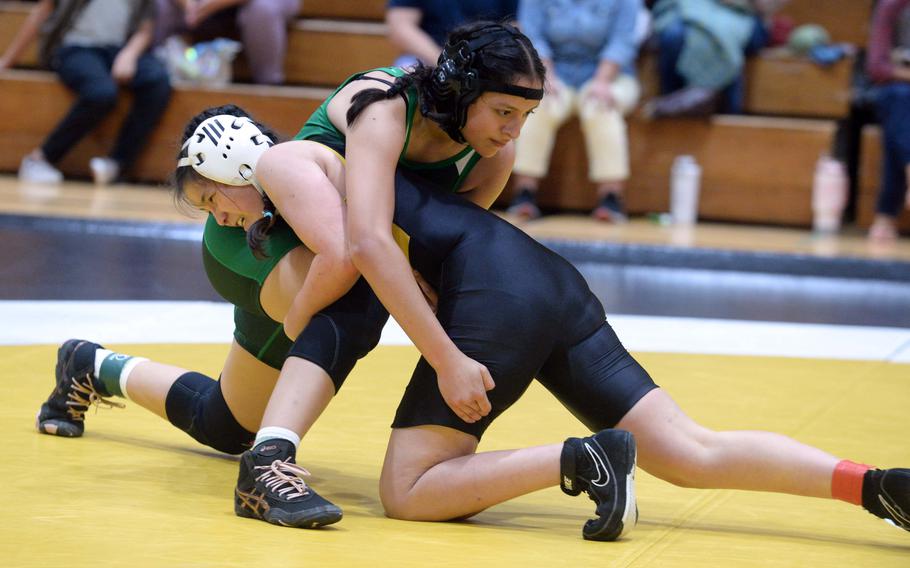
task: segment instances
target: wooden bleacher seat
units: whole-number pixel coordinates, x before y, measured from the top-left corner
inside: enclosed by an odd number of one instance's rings
[[[801,226],[811,225],[811,187],[815,164],[820,154],[828,151],[835,126],[834,121],[717,115],[709,120],[669,120],[645,121],[631,116],[629,120],[631,175],[626,192],[626,203],[630,214],[669,211],[670,168],[676,155],[693,154],[702,168],[699,214],[702,219]],[[550,172],[541,185],[539,200],[544,208],[590,210],[596,203],[594,185],[587,180],[587,160],[579,124],[574,118],[560,130],[557,137]],[[500,203],[508,203],[508,195]]]
[[[195,114],[207,107],[230,103],[237,104],[287,137],[293,137],[309,116],[329,93],[327,89],[316,88],[235,85],[220,89],[176,88],[169,107],[132,172],[131,178],[153,182],[164,182],[172,172],[179,140],[186,122]],[[49,71],[9,71],[0,75],[0,114],[6,118],[0,123],[0,171],[16,172],[22,156],[39,145],[72,104],[73,96]],[[68,176],[89,176],[88,161],[93,156],[107,154],[127,110],[130,96],[121,97],[117,108],[104,122],[65,157],[59,168]],[[40,104],[40,111],[32,110]]]
[[[880,127],[876,125],[867,125],[863,128],[861,143],[861,158],[858,175],[858,191],[856,209],[856,224],[865,229],[870,226],[875,215],[876,203],[880,189],[882,161],[882,132]],[[899,218],[899,229],[905,234],[910,233],[910,210],[905,208]]]
[[[300,15],[304,18],[350,19],[357,20],[384,21],[387,0],[304,0]]]

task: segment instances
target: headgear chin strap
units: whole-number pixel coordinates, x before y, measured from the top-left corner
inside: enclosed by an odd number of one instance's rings
[[[466,143],[461,131],[466,122],[468,107],[484,92],[490,91],[503,93],[533,100],[541,100],[543,96],[543,89],[533,89],[489,80],[481,79],[476,68],[476,63],[482,56],[483,48],[503,38],[519,38],[521,33],[505,25],[492,24],[476,30],[473,39],[464,40],[454,45],[446,45],[439,57],[429,85],[429,96],[435,108],[430,108],[429,101],[422,101],[421,112],[438,123],[443,130],[454,140],[459,143]]]
[[[262,195],[263,191],[255,179],[254,170],[261,155],[275,143],[260,130],[250,118],[227,115],[218,115],[204,120],[196,129],[183,146],[186,156],[179,159],[178,167],[190,166],[201,175],[216,182],[234,186],[253,185]]]

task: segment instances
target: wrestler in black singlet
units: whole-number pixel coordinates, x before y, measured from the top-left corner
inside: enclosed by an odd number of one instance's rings
[[[493,408],[489,415],[472,424],[465,423],[446,405],[439,391],[435,371],[423,358],[419,362],[399,407],[392,427],[405,427],[430,424],[447,426],[480,437],[490,423],[524,393],[534,376],[592,431],[612,427],[648,392],[657,387],[645,370],[630,356],[606,322],[604,310],[580,273],[568,262],[509,223],[458,196],[429,187],[424,180],[415,183],[414,174],[400,168],[396,174],[394,224],[410,237],[406,252],[410,262],[439,293],[437,318],[462,353],[488,367],[496,387],[487,393]]]

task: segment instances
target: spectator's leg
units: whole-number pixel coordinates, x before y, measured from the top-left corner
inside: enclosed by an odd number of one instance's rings
[[[157,11],[155,22],[153,41],[153,45],[159,45],[170,36],[176,33],[180,33],[186,30],[184,19],[184,12],[177,4],[174,0],[155,0]]]
[[[286,54],[288,25],[300,11],[300,0],[249,0],[238,10],[238,26],[240,30],[245,53],[255,82],[261,84],[283,84],[285,79],[284,66]]]
[[[76,93],[78,98],[67,114],[57,125],[44,141],[41,149],[48,162],[56,163],[87,134],[99,125],[100,120],[114,108],[117,99],[118,89],[110,73],[113,56],[103,49],[78,47],[64,47],[58,52],[56,70],[64,84]]]
[[[884,153],[882,179],[882,186],[877,205],[877,212],[896,217],[902,209],[907,189],[906,169],[910,161],[910,84],[893,84],[884,87],[878,101],[878,107],[883,130],[883,147]]]
[[[686,86],[685,80],[676,70],[677,63],[684,46],[686,30],[686,23],[679,19],[658,32],[658,69],[660,88],[660,94],[668,94]]]
[[[907,192],[907,168],[910,163],[910,84],[894,84],[883,86],[879,91],[876,104],[883,130],[883,147],[882,180],[876,208],[877,215],[870,232],[870,237],[883,239],[896,236],[896,219],[904,205]]]
[[[522,129],[521,137],[516,140],[516,158],[513,170],[513,183],[517,193],[509,208],[509,212],[524,218],[534,218],[539,216],[540,212],[536,204],[536,195],[540,182],[547,174],[557,131],[572,113],[577,95],[573,88],[562,86],[557,91],[546,94],[535,112],[528,117]]]
[[[127,170],[147,143],[150,135],[166,108],[171,94],[171,89],[166,69],[158,59],[147,52],[138,59],[136,74],[130,85],[133,95],[133,103],[129,113],[121,127],[110,157],[117,162],[121,173]]]
[[[721,99],[723,103],[721,111],[732,114],[742,114],[744,109],[745,89],[745,76],[741,73],[729,86],[724,89]],[[758,16],[755,16],[752,34],[744,50],[745,56],[750,57],[756,55],[761,49],[767,45],[770,35],[761,18]]]
[[[608,108],[595,102],[583,102],[581,107],[580,120],[585,140],[589,164],[589,178],[597,184],[598,205],[592,213],[598,219],[619,222],[625,221],[626,217],[621,198],[624,184],[629,176],[629,156],[627,123],[624,118],[637,104],[640,94],[640,85],[634,77],[627,75],[620,75],[614,81],[612,87],[613,105]],[[586,99],[584,86],[581,95],[582,101]]]

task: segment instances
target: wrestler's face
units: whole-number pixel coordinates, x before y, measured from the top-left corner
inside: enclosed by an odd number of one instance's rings
[[[186,201],[196,209],[212,214],[218,224],[224,226],[238,226],[246,230],[256,221],[262,217],[263,205],[262,198],[252,185],[242,186],[233,186],[219,183],[204,179],[196,179],[186,184],[184,190]]]
[[[518,96],[495,92],[487,90],[469,107],[466,123],[462,130],[462,134],[467,142],[483,157],[488,158],[493,156],[519,136],[526,119],[538,105],[540,101],[522,98]],[[513,83],[518,86],[534,89],[543,88],[539,82],[523,78]]]

